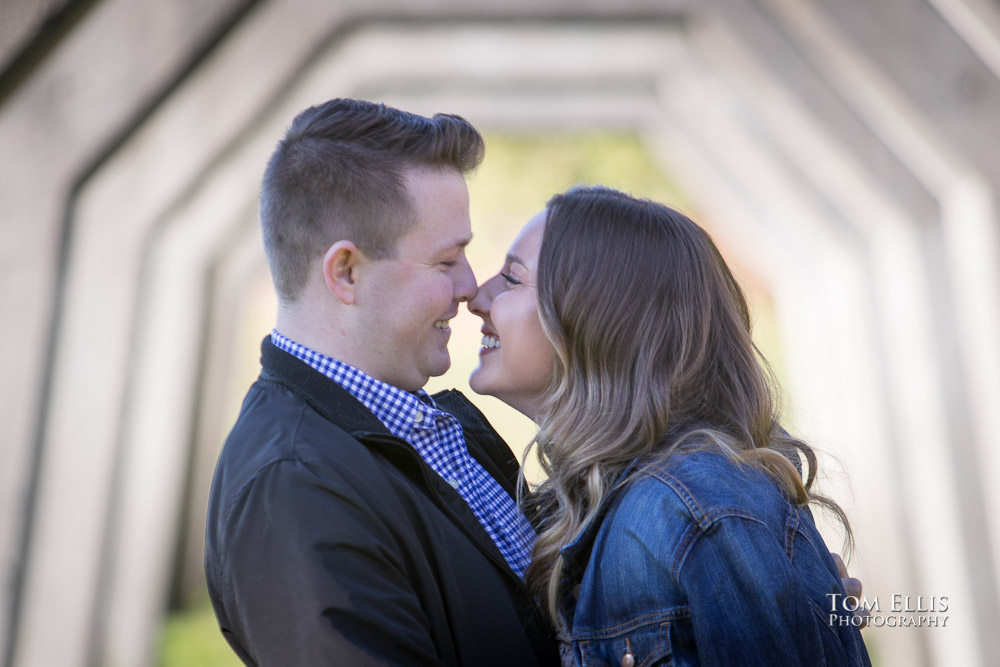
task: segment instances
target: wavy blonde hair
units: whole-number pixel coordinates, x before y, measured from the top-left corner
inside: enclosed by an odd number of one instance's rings
[[[554,347],[555,369],[550,393],[537,416],[539,432],[533,444],[547,479],[532,492],[529,504],[541,507],[542,524],[525,581],[552,618],[557,619],[563,571],[560,549],[578,536],[633,460],[669,456],[682,444],[718,448],[734,460],[765,470],[796,505],[815,503],[831,509],[844,526],[848,551],[853,543],[847,516],[834,501],[810,492],[817,468],[813,449],[778,426],[771,373],[751,338],[751,319],[744,295],[708,234],[685,216],[669,207],[603,187],[576,188],[550,199],[538,266],[538,308],[543,329]],[[802,457],[807,464],[805,479],[800,472]]]

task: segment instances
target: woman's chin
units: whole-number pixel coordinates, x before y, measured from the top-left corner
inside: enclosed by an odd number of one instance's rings
[[[469,385],[473,392],[482,395],[493,395],[490,391],[489,382],[484,376],[484,370],[480,364],[471,374],[469,380]]]
[[[480,365],[470,376],[469,385],[473,392],[480,395],[493,397],[513,408],[520,411],[519,407],[510,401],[509,392],[503,391],[489,371],[485,371]]]

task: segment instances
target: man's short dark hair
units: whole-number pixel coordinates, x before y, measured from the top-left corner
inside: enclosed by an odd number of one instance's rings
[[[477,167],[484,156],[484,142],[477,129],[459,116],[441,113],[429,118],[371,102],[349,99],[334,99],[299,113],[270,158],[261,184],[260,215],[265,250],[279,300],[293,302],[304,286],[312,263],[338,240],[350,240],[365,253],[377,258],[392,257],[398,240],[413,223],[411,204],[405,188],[405,171],[416,168],[453,169],[464,175]]]

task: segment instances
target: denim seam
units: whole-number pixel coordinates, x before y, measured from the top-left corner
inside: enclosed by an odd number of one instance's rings
[[[714,523],[727,516],[734,516],[751,520],[762,523],[759,518],[738,506],[725,506],[713,507],[710,511],[705,511],[694,496],[681,481],[672,475],[659,471],[650,471],[649,475],[665,484],[674,491],[686,506],[690,514],[703,532],[709,530]]]
[[[672,658],[668,664],[674,664],[672,648],[669,635],[671,620],[667,620],[659,624],[659,629],[655,636],[657,643],[656,650],[650,652],[637,667],[648,667],[660,661],[663,657],[668,656]],[[581,660],[581,664],[586,665],[591,664],[590,657],[590,646],[597,640],[591,639],[576,641]]]
[[[825,612],[813,601],[809,599],[809,603],[813,611],[820,619],[820,625],[825,627],[835,638],[840,639],[836,630],[829,622],[829,615]]]
[[[794,561],[794,548],[795,536],[798,531],[799,520],[798,511],[793,508],[789,511],[788,519],[786,520],[785,547],[786,554],[790,561]]]
[[[692,523],[682,538],[675,551],[675,556],[670,568],[671,577],[676,584],[680,585],[681,572],[691,549],[699,538],[707,533],[710,528],[727,518],[747,520],[761,525],[767,528],[767,524],[755,516],[736,506],[724,506],[713,509],[710,513],[706,514],[705,529],[700,524]]]
[[[691,524],[685,532],[683,538],[675,551],[675,557],[670,567],[670,571],[671,577],[676,585],[680,586],[680,572],[686,560],[687,556],[697,539],[702,533],[698,528],[696,524]]]
[[[695,520],[703,531],[710,527],[711,522],[697,501],[684,484],[678,479],[672,475],[656,470],[652,470],[649,475],[665,484],[675,492],[685,505],[691,515]]]
[[[658,651],[649,654],[637,667],[648,667],[658,661],[663,657],[672,655],[672,650],[669,639],[669,629],[672,621],[668,620],[660,624],[659,630],[656,635],[658,643]],[[671,665],[673,661],[671,658]]]
[[[638,616],[620,624],[596,630],[581,631],[573,630],[573,639],[582,641],[600,639],[610,639],[646,626],[690,618],[690,612],[688,607],[677,607],[667,610]]]
[[[675,557],[671,565],[670,572],[675,583],[680,584],[680,573],[689,552],[699,537],[706,532],[718,521],[729,516],[763,523],[756,517],[737,506],[728,506],[716,507],[707,512],[703,509],[694,496],[678,478],[661,470],[653,469],[646,473],[651,477],[663,483],[675,493],[685,506],[694,522],[691,527],[685,533],[675,552]]]
[[[811,538],[809,532],[797,529],[797,534],[803,538],[816,552],[821,553],[827,551],[824,544],[824,548],[820,548]]]

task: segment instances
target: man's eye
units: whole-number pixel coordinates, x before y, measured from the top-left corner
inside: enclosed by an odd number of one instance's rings
[[[441,262],[441,264],[446,267],[451,268],[457,266],[458,262],[457,260],[448,260]]]

